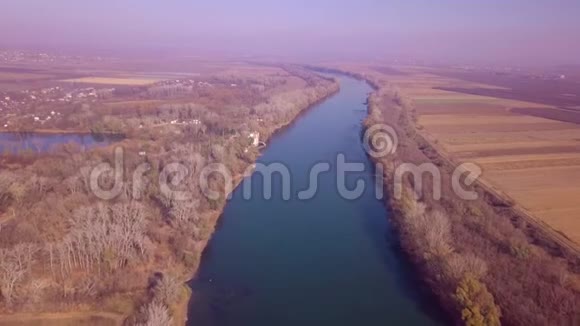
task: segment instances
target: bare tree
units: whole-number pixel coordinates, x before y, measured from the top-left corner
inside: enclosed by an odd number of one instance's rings
[[[70,194],[76,194],[82,192],[84,189],[84,183],[82,179],[83,178],[80,174],[76,174],[71,176],[64,180],[64,182],[63,182],[67,189]]]
[[[143,322],[138,324],[140,326],[169,326],[173,324],[173,319],[170,315],[168,308],[162,303],[158,301],[154,301],[146,306],[141,312],[142,316]]]
[[[146,228],[145,210],[141,203],[132,202],[114,205],[109,207],[103,204],[80,208],[73,215],[70,220],[71,230],[68,236],[55,247],[60,254],[61,271],[69,271],[74,267],[79,267],[88,270],[96,266],[100,269],[100,264],[104,263],[110,269],[116,269],[122,267],[128,262],[140,256],[144,256],[150,247],[148,239],[145,234]]]
[[[460,254],[456,253],[450,257],[446,261],[446,269],[449,275],[457,281],[461,280],[467,275],[479,280],[484,277],[487,272],[487,265],[484,261],[473,254],[470,253],[466,254]]]
[[[36,303],[41,302],[42,299],[44,295],[44,292],[49,285],[48,281],[44,279],[36,279],[31,281],[29,288],[28,294],[28,298],[32,303]]]
[[[0,174],[0,205],[2,205],[8,201],[11,197],[10,190],[10,186],[13,182],[15,178],[15,176],[10,172],[5,171],[1,171]]]
[[[426,211],[426,205],[422,202],[418,201],[414,199],[410,199],[408,202],[408,208],[407,213],[406,215],[410,218],[418,218],[424,215]]]
[[[197,203],[193,202],[180,201],[174,200],[170,212],[171,217],[180,222],[196,221],[198,218],[197,207]]]
[[[3,297],[8,306],[13,303],[15,291],[18,284],[23,278],[25,274],[25,269],[20,266],[17,262],[11,261],[5,261],[0,268],[0,289]]]
[[[452,252],[453,248],[450,243],[450,238],[451,226],[448,217],[441,212],[437,211],[427,216],[426,214],[425,232],[426,248],[434,255],[440,257],[446,256]]]
[[[154,295],[155,299],[159,300],[167,305],[170,305],[177,301],[180,295],[183,284],[175,277],[169,274],[164,274],[162,278],[159,279],[153,290]]]

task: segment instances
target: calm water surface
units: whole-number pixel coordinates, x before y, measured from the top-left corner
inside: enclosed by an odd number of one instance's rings
[[[419,290],[415,279],[401,255],[383,203],[375,197],[373,168],[362,148],[360,138],[362,120],[366,117],[365,100],[371,89],[365,82],[341,77],[341,92],[304,114],[289,128],[273,139],[260,159],[261,163],[281,162],[291,170],[292,201],[283,200],[279,176],[274,177],[272,198],[268,201],[262,197],[262,177],[255,173],[252,177],[252,200],[242,199],[243,187],[238,187],[225,209],[218,228],[205,252],[198,275],[191,283],[194,293],[190,304],[189,319],[190,325],[420,325],[443,325],[437,308]],[[363,197],[354,201],[341,198],[337,190],[336,171],[336,156],[343,152],[348,162],[363,162],[366,171],[347,175],[347,183],[352,189],[356,180],[363,180],[368,185]],[[330,162],[333,169],[319,176],[318,192],[314,198],[306,201],[298,200],[296,194],[308,186],[310,167],[318,162]]]
[[[55,134],[33,133],[27,133],[10,132],[6,133],[0,133],[0,154],[5,153],[16,154],[22,151],[45,152],[53,150],[58,146],[72,143],[80,146],[81,148],[88,149],[100,146],[105,146],[122,139],[122,136],[116,135],[79,134]]]

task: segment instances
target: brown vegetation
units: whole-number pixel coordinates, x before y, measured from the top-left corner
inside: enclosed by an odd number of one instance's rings
[[[573,92],[576,83],[566,80],[498,75],[482,72],[437,68],[404,68],[408,75],[388,75],[388,80],[400,87],[401,92],[413,102],[409,109],[409,116],[425,140],[446,160],[457,163],[470,162],[479,165],[484,171],[482,179],[488,189],[510,202],[526,219],[552,233],[552,238],[558,238],[568,246],[580,249],[580,231],[576,217],[579,212],[575,198],[580,194],[580,167],[578,163],[580,144],[580,128],[576,122],[576,111],[572,108],[558,108],[563,92]],[[500,91],[511,92],[513,96],[488,97]],[[486,82],[490,84],[478,84],[474,82]],[[575,99],[564,96],[570,101]],[[481,92],[485,88],[489,93]]]
[[[225,201],[223,197],[211,201],[202,194],[198,180],[203,167],[212,163],[224,163],[238,179],[260,154],[250,143],[246,135],[251,131],[260,132],[263,140],[294,119],[300,111],[338,90],[337,83],[296,67],[270,68],[252,74],[235,76],[235,88],[231,79],[207,78],[203,87],[176,87],[158,84],[146,88],[132,86],[93,102],[71,103],[74,108],[63,113],[63,123],[55,128],[92,129],[96,132],[123,132],[127,137],[113,146],[85,151],[68,146],[46,153],[31,153],[30,157],[4,155],[0,175],[0,314],[8,314],[13,321],[27,320],[27,313],[86,311],[86,325],[96,310],[127,315],[126,324],[165,325],[170,322],[183,323],[183,304],[187,302],[188,292],[184,284],[197,269],[201,253],[212,232]],[[113,149],[116,145],[124,148],[124,182],[119,195],[108,201],[99,200],[90,189],[88,176],[92,168],[103,162],[115,163]],[[190,169],[176,189],[189,191],[190,197],[186,202],[166,196],[160,187],[160,177],[171,181],[175,176],[162,174],[163,167],[172,163],[182,163]],[[211,189],[225,191],[225,186],[219,176],[211,175],[208,182]],[[104,188],[113,187],[116,178],[111,174],[103,174],[99,181]],[[142,180],[133,183],[133,172],[140,166],[146,166]],[[281,87],[286,79],[294,80],[291,87]],[[115,108],[115,101],[124,101],[123,108]]]
[[[413,186],[416,181],[410,175],[403,179],[403,197],[398,199],[391,195],[390,200],[404,247],[426,281],[457,321],[469,325],[511,325],[573,325],[579,320],[580,293],[578,279],[578,256],[539,226],[531,223],[508,203],[480,184],[474,184],[472,189],[479,194],[478,199],[471,201],[459,200],[452,189],[449,181],[455,165],[444,157],[435,146],[423,136],[413,117],[414,104],[384,77],[360,68],[350,69],[369,81],[377,88],[369,99],[370,111],[366,124],[387,123],[395,128],[399,136],[399,146],[395,156],[378,160],[386,167],[385,182],[391,192],[394,170],[403,163],[418,164],[432,162],[439,166],[443,180],[441,201],[433,199],[430,179],[423,179],[423,193],[416,193]]]

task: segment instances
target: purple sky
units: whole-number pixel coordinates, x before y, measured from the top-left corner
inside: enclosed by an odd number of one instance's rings
[[[580,63],[580,1],[576,0],[352,0],[213,0],[209,1],[177,0],[0,0],[0,47],[45,45],[129,49],[183,49],[183,51],[207,50],[241,54],[282,55],[292,58],[331,58],[350,57],[373,58],[410,55],[421,59],[470,62],[514,62],[526,64],[551,64]]]

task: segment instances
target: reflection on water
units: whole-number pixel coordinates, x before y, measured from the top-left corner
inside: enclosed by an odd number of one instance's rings
[[[23,151],[30,151],[38,153],[48,152],[55,149],[59,146],[69,144],[74,144],[79,146],[83,149],[89,149],[101,146],[105,146],[123,139],[123,135],[99,134],[56,134],[34,133],[11,132],[7,133],[0,133],[0,154],[17,154]]]

